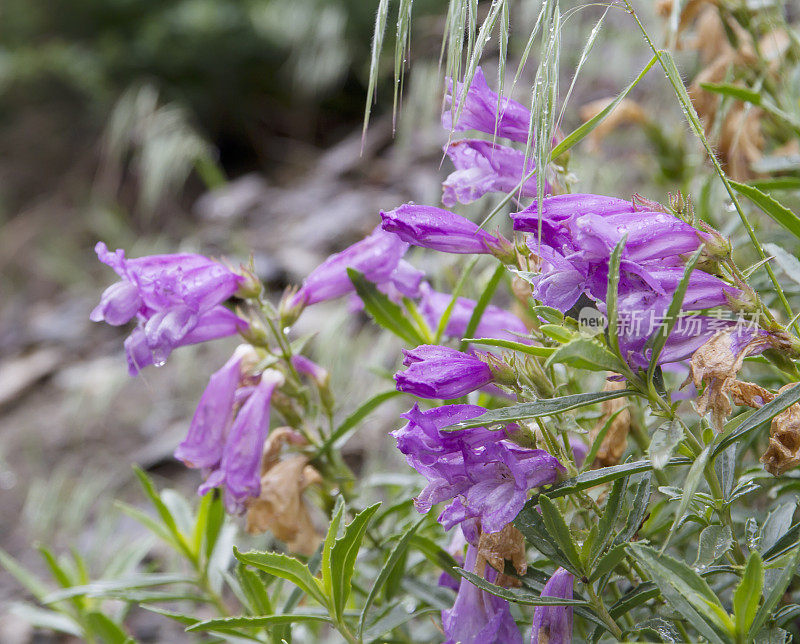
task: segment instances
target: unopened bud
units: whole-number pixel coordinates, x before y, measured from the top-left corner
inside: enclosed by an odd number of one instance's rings
[[[484,244],[491,254],[505,264],[511,264],[516,265],[517,259],[517,253],[515,245],[504,237],[498,232],[495,239],[485,239]]]
[[[268,347],[269,343],[269,337],[266,329],[263,325],[260,320],[254,318],[249,320],[248,321],[248,325],[246,329],[240,330],[240,335],[250,344],[257,347]]]
[[[514,369],[506,362],[502,359],[492,354],[486,354],[477,356],[487,363],[492,373],[494,383],[501,385],[513,386],[517,386],[517,378]]]
[[[244,278],[236,292],[236,296],[242,299],[255,299],[259,298],[263,291],[263,285],[254,272],[252,268],[241,264],[236,273]]]
[[[698,233],[698,236],[704,244],[705,248],[705,254],[710,258],[714,260],[719,260],[729,257],[731,252],[731,245],[730,240],[726,238],[716,230],[701,220],[696,223],[705,231],[702,233]]]
[[[305,301],[297,296],[297,287],[290,287],[285,291],[278,308],[281,328],[291,327],[298,319],[305,307]]]
[[[739,279],[736,279],[736,285],[740,292],[738,295],[732,295],[726,290],[724,294],[728,302],[728,307],[733,311],[740,314],[751,314],[755,313],[760,314],[761,309],[760,300],[756,292],[746,283]]]

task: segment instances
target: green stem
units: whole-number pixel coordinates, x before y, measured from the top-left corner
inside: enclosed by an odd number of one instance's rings
[[[586,584],[586,589],[590,599],[590,605],[595,612],[608,627],[611,633],[619,640],[621,639],[622,631],[608,612],[602,600],[595,592],[591,585],[592,584]]]

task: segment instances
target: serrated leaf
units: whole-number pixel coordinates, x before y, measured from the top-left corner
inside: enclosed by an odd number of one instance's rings
[[[625,525],[614,541],[615,544],[625,543],[629,541],[634,537],[642,523],[647,513],[652,490],[651,482],[652,476],[650,472],[645,472],[640,479],[631,486],[629,483],[629,489],[633,490],[633,499],[630,505],[630,510],[627,517]]]
[[[677,529],[679,528],[690,506],[701,480],[703,479],[704,471],[707,464],[711,448],[709,444],[697,457],[691,467],[684,482],[682,497],[675,511],[675,517],[667,537],[662,548],[662,553],[666,549],[667,545]]]
[[[228,632],[232,629],[243,627],[249,628],[258,627],[267,627],[304,622],[318,622],[331,623],[332,619],[328,615],[314,614],[282,614],[266,616],[238,616],[200,621],[187,627],[186,632],[205,631]]]
[[[655,470],[662,470],[669,461],[675,449],[683,438],[683,430],[676,421],[671,421],[659,427],[652,435],[650,444],[648,448],[648,455],[652,463]]]
[[[716,525],[710,525],[703,529],[700,535],[698,543],[698,553],[694,565],[697,569],[705,569],[731,548],[733,541],[731,531],[728,526]]]
[[[242,592],[247,600],[247,606],[252,614],[264,616],[273,614],[274,610],[264,583],[258,573],[248,568],[239,562],[236,567],[236,577]]]
[[[461,422],[446,427],[441,431],[455,431],[474,427],[489,426],[500,423],[504,424],[521,420],[543,417],[572,410],[600,402],[635,394],[630,390],[618,390],[603,392],[576,394],[550,399],[543,399],[533,402],[519,404],[492,410],[476,418]]]
[[[351,590],[351,582],[357,556],[370,520],[381,504],[376,503],[356,515],[350,524],[346,526],[344,534],[341,538],[337,538],[331,550],[330,565],[332,581],[331,594],[334,616],[335,620],[341,620],[345,605]]]
[[[254,567],[267,573],[287,580],[300,588],[319,603],[327,608],[327,602],[320,582],[312,576],[307,566],[298,560],[280,553],[271,553],[254,551],[242,553],[234,545],[233,554],[240,562]]]
[[[740,582],[733,594],[733,608],[737,634],[742,638],[748,633],[756,614],[760,602],[764,578],[764,572],[761,557],[757,551],[751,551]]]
[[[606,547],[614,537],[613,531],[622,508],[622,502],[627,486],[627,477],[623,477],[615,480],[603,511],[603,515],[597,525],[597,538],[592,547],[591,556],[589,561],[590,565],[594,563],[596,557],[603,553]]]
[[[514,520],[515,527],[522,533],[526,540],[545,556],[557,565],[571,570],[572,565],[566,555],[549,534],[541,516],[535,507],[535,503],[530,500]]]
[[[626,553],[625,544],[621,543],[612,548],[606,555],[601,558],[588,578],[591,583],[606,574],[611,572],[625,557]]]
[[[731,639],[730,624],[725,623],[718,611],[724,612],[724,608],[705,580],[685,564],[640,543],[633,543],[628,545],[629,550],[639,563],[650,575],[666,601],[705,637],[716,644],[725,644]]]
[[[347,273],[355,288],[357,294],[363,302],[365,310],[376,323],[399,337],[413,346],[417,346],[425,343],[425,341],[406,317],[401,307],[394,303],[384,294],[379,291],[375,285],[367,280],[361,272],[348,267]]]

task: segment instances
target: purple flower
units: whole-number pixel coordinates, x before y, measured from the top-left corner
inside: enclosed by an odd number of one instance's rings
[[[474,223],[460,216],[440,208],[408,203],[390,211],[381,211],[382,225],[383,230],[395,234],[406,243],[443,252],[467,254],[478,253],[489,253],[490,245],[498,245],[499,239],[483,231]]]
[[[221,305],[237,291],[243,278],[219,263],[202,256],[193,254],[158,255],[126,260],[123,250],[111,251],[100,241],[95,248],[98,258],[115,270],[122,280],[105,289],[98,306],[89,314],[92,321],[104,321],[115,326],[124,325],[135,318],[137,326],[125,342],[130,374],[136,375],[141,368],[150,364],[163,364],[172,350],[178,347],[232,335],[246,328],[247,323]]]
[[[409,368],[395,375],[398,390],[425,398],[452,399],[465,395],[493,381],[493,374],[488,365],[472,355],[439,345],[422,345],[413,350],[403,350],[404,356],[403,364]]]
[[[500,192],[507,193],[516,189],[520,181],[534,170],[535,164],[531,157],[525,163],[525,154],[512,148],[487,141],[466,139],[454,142],[443,148],[457,169],[443,181],[443,194],[442,201],[445,206],[452,207],[458,202],[465,204],[471,203],[489,192]],[[524,183],[518,194],[522,197],[534,197],[537,190],[535,174]]]
[[[241,352],[237,351],[222,368],[212,375],[195,412],[187,435],[175,451],[175,457],[185,463],[188,467],[209,469],[217,466],[222,458],[226,435],[233,419],[235,396],[240,385],[242,357]]]
[[[389,234],[378,227],[367,237],[344,250],[329,257],[308,275],[301,287],[292,298],[289,306],[303,306],[337,298],[355,290],[347,274],[347,269],[351,268],[363,273],[366,279],[379,284],[390,280],[409,245],[395,235]],[[405,284],[409,276],[405,275],[400,283]]]
[[[450,501],[438,519],[447,529],[471,519],[479,519],[483,532],[496,533],[514,519],[523,507],[530,489],[555,482],[564,468],[555,458],[543,450],[522,448],[505,438],[520,429],[512,424],[503,431],[491,431],[481,427],[448,432],[441,431],[444,427],[479,416],[486,411],[482,407],[467,405],[447,405],[422,412],[416,404],[404,417],[409,421],[405,427],[393,432],[398,448],[412,467],[425,477],[428,482],[415,501],[417,509],[423,513],[439,502]]]
[[[479,338],[486,338],[503,339],[526,343],[531,341],[525,338],[529,333],[527,328],[521,320],[513,314],[496,306],[488,305],[484,311],[479,323],[475,330],[474,335]],[[422,298],[420,304],[421,313],[432,328],[437,328],[441,318],[452,299],[451,295],[434,291],[427,284],[422,287]],[[458,297],[452,310],[445,331],[446,336],[454,338],[463,338],[475,307],[477,303],[470,298]]]
[[[269,369],[262,373],[258,383],[251,391],[239,410],[227,434],[219,464],[198,490],[201,495],[215,487],[225,486],[224,499],[226,508],[231,514],[243,511],[246,499],[256,497],[260,494],[261,464],[263,446],[269,431],[270,405],[273,392],[283,381],[283,376],[277,371]]]
[[[305,356],[299,354],[291,356],[291,363],[297,372],[307,376],[317,383],[326,383],[330,380],[328,371]]]
[[[618,198],[592,194],[582,194],[578,193],[553,196],[543,198],[541,217],[543,222],[555,224],[562,222],[576,215],[594,214],[604,217],[610,215],[636,212],[632,202]],[[539,224],[538,202],[534,201],[531,205],[519,212],[511,214],[515,231],[537,233]]]
[[[501,98],[489,88],[481,68],[478,67],[462,103],[464,92],[464,83],[457,83],[454,93],[452,79],[448,79],[448,89],[445,99],[445,108],[442,114],[442,126],[449,131],[464,131],[472,129],[520,142],[527,142],[530,128],[530,111],[521,104],[506,97]],[[460,112],[457,122],[453,124],[453,120],[459,113],[459,108]]]
[[[461,578],[458,594],[451,610],[442,610],[442,618],[446,639],[445,644],[521,644],[523,640],[519,630],[511,614],[508,601],[480,589],[465,578]],[[465,569],[479,574],[483,572],[486,580],[494,583],[499,573],[487,565],[485,571],[475,570],[477,563],[477,548],[471,544],[466,551]]]
[[[571,606],[538,606],[534,609],[531,644],[570,644],[572,640],[573,622],[573,610]],[[563,568],[558,568],[545,585],[541,593],[541,597],[556,597],[564,599],[573,599],[573,592],[574,576]]]

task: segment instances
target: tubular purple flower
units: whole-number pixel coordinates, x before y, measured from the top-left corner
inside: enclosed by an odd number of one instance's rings
[[[483,427],[445,432],[443,428],[461,421],[474,418],[487,411],[481,407],[470,405],[447,405],[423,412],[416,404],[404,417],[409,421],[407,425],[393,433],[398,447],[410,465],[429,481],[414,502],[419,512],[425,513],[435,504],[450,500],[438,519],[448,530],[456,524],[479,518],[483,532],[497,532],[514,519],[524,505],[529,490],[542,485],[555,483],[565,470],[558,460],[543,450],[523,448],[505,439],[520,428],[511,424],[502,431],[490,431]]]
[[[534,609],[531,644],[568,644],[572,643],[573,619],[573,608],[569,606],[538,606]],[[541,593],[541,597],[556,597],[564,599],[573,599],[574,576],[563,568],[558,568],[545,585]]]
[[[355,290],[347,274],[347,269],[352,268],[364,274],[365,278],[375,283],[388,281],[408,248],[408,244],[395,235],[389,234],[377,227],[369,236],[344,250],[329,257],[308,275],[303,284],[288,304],[289,307],[308,305],[336,298]]]
[[[237,350],[224,366],[212,375],[195,412],[187,435],[174,452],[176,458],[184,462],[189,468],[214,468],[219,464],[222,458],[226,434],[233,418],[235,395],[240,383],[241,376],[242,354]]]
[[[329,375],[328,371],[305,356],[299,354],[291,356],[291,363],[297,372],[307,376],[316,382],[326,384],[329,380]]]
[[[543,222],[559,223],[577,215],[593,214],[603,217],[620,214],[636,212],[632,202],[618,198],[592,194],[578,193],[552,196],[543,199],[541,217]],[[514,230],[533,233],[538,232],[539,223],[538,202],[534,201],[531,205],[519,212],[512,213],[511,217],[514,223]]]
[[[462,577],[454,605],[451,609],[442,611],[442,620],[446,639],[445,644],[521,644],[523,640],[520,632],[511,614],[509,603],[505,600],[480,589]],[[464,568],[469,571],[481,574],[492,583],[497,580],[498,572],[487,565],[484,571],[476,570],[477,562],[477,548],[473,545],[468,545]]]
[[[493,374],[488,365],[472,355],[439,345],[422,345],[413,350],[403,350],[405,358],[403,364],[409,368],[395,375],[398,390],[425,398],[452,399],[465,395],[493,381]]]
[[[457,141],[443,147],[457,169],[444,180],[442,203],[449,208],[459,202],[465,204],[471,203],[489,192],[500,192],[507,193],[515,190],[520,182],[536,167],[532,157],[525,164],[525,154],[512,148],[487,141],[466,139]],[[536,195],[536,179],[535,174],[525,182],[520,190],[514,192],[522,197],[532,197]],[[551,189],[547,185],[546,193]]]
[[[246,499],[258,497],[261,488],[260,473],[263,446],[269,431],[270,405],[273,392],[283,381],[283,376],[277,371],[269,369],[262,373],[259,383],[255,386],[240,409],[228,432],[219,468],[213,471],[199,490],[200,494],[205,494],[210,488],[225,486],[224,499],[226,509],[231,513],[238,513],[244,510]]]
[[[525,343],[531,342],[525,337],[530,333],[524,323],[515,315],[503,309],[488,304],[474,333],[477,338],[486,338],[503,339]],[[441,318],[452,299],[451,295],[434,291],[427,284],[422,287],[422,298],[420,302],[420,311],[432,328],[437,328]],[[470,298],[458,297],[452,310],[444,334],[452,338],[463,338],[475,307],[477,303]]]
[[[394,234],[407,243],[443,252],[463,254],[488,253],[487,243],[498,244],[498,239],[482,230],[474,223],[454,213],[435,207],[408,203],[390,211],[381,211],[382,225],[383,230]]]
[[[91,321],[104,321],[117,327],[136,318],[137,326],[125,342],[130,374],[134,375],[146,365],[163,363],[174,348],[238,333],[247,328],[247,323],[221,305],[237,291],[243,278],[216,261],[195,254],[157,255],[126,260],[123,250],[109,251],[104,243],[99,242],[95,249],[100,260],[115,270],[122,279],[105,290],[98,305],[90,314]]]
[[[478,67],[462,103],[465,84],[458,82],[454,93],[452,79],[447,79],[448,89],[445,98],[445,108],[442,114],[442,126],[449,131],[457,131],[476,130],[520,142],[527,142],[530,128],[530,111],[518,102],[506,97],[500,99],[497,93],[490,89],[481,68]],[[458,115],[459,107],[461,111],[457,122],[453,124],[453,119]]]

